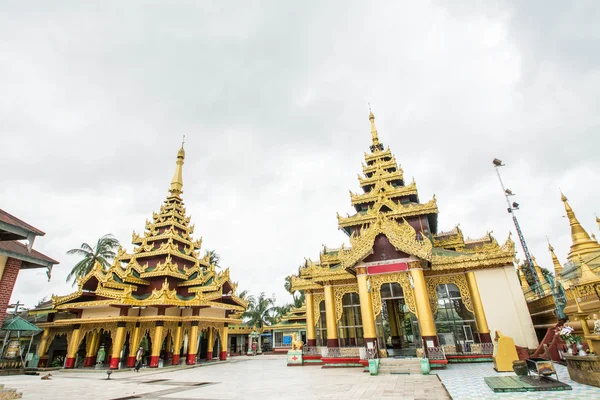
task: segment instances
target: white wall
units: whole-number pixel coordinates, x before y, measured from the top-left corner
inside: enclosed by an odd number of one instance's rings
[[[532,349],[536,349],[539,345],[523,293],[514,266],[506,266],[508,267],[474,271],[479,289],[486,317],[493,339],[495,335],[495,331],[499,330],[502,334],[513,338],[516,345]]]

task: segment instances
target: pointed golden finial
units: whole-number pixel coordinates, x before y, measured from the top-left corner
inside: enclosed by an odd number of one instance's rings
[[[184,163],[185,155],[184,147],[185,139],[185,134],[183,137],[182,145],[180,149],[177,154],[176,169],[171,182],[170,190],[171,194],[177,196],[181,194],[183,185],[182,171],[182,167]]]
[[[563,201],[565,209],[571,228],[571,234],[572,244],[569,252],[568,259],[572,260],[576,253],[579,254],[586,254],[591,252],[600,251],[600,244],[590,238],[588,234],[578,221],[573,210],[569,204],[566,196],[561,192],[561,200]]]
[[[375,118],[373,112],[372,114],[370,103],[369,104],[369,118],[371,126],[372,143],[374,148],[379,148],[380,146],[380,142],[379,142],[377,130],[375,124]]]
[[[531,289],[529,284],[526,279],[525,273],[524,273],[523,269],[519,268],[517,268],[517,274],[518,274],[523,293],[527,299],[531,294]]]
[[[596,221],[598,225],[599,229],[600,229],[600,219],[596,214]]]
[[[562,267],[556,255],[555,255],[553,246],[550,243],[548,238],[547,237],[548,243],[548,250],[550,251],[554,269],[555,273],[555,279],[557,279],[561,276],[562,272]]]
[[[581,275],[579,279],[579,282],[583,282],[592,281],[598,279],[598,276],[592,272],[590,268],[587,264],[583,259],[581,255],[582,254],[577,254],[577,258],[580,265],[581,273]]]

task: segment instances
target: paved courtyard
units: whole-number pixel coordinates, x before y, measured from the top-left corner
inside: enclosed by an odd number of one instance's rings
[[[445,370],[437,371],[437,373],[450,394],[453,400],[468,400],[472,399],[483,400],[517,400],[521,399],[526,400],[548,400],[559,399],[563,400],[596,399],[600,399],[600,388],[576,383],[569,378],[567,368],[558,364],[554,364],[557,371],[559,380],[571,386],[572,390],[564,391],[525,392],[521,393],[514,392],[510,393],[494,393],[487,385],[484,381],[484,377],[501,376],[515,376],[516,374],[512,372],[508,373],[496,373],[493,369],[493,363],[450,364]]]
[[[600,389],[576,383],[570,380],[565,367],[557,366],[560,380],[572,386],[573,391],[494,394],[482,380],[487,376],[498,376],[490,363],[449,365],[448,369],[429,376],[417,375],[381,375],[373,377],[359,369],[322,369],[318,367],[286,367],[284,356],[234,357],[229,362],[191,368],[162,370],[144,369],[139,373],[129,371],[113,373],[111,380],[106,380],[105,372],[53,372],[52,380],[41,380],[39,376],[9,376],[0,378],[0,383],[16,388],[23,393],[23,399],[74,399],[91,398],[95,400],[110,400],[159,399],[163,400],[204,399],[354,399],[442,400],[450,398],[438,378],[442,380],[454,400],[529,399],[600,399]],[[501,375],[515,375],[510,372]]]
[[[143,370],[139,373],[131,372],[114,373],[110,381],[106,380],[106,374],[93,372],[53,372],[53,380],[44,381],[38,376],[14,376],[2,377],[2,383],[23,392],[23,399],[77,399],[88,398],[96,400],[137,399],[259,399],[385,399],[428,400],[449,399],[437,376],[409,375],[384,375],[373,377],[359,369],[322,369],[318,367],[287,367],[285,356],[233,357],[232,362],[171,371]]]

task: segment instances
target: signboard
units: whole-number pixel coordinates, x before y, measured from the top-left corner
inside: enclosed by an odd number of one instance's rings
[[[286,335],[287,336],[283,336],[283,345],[291,345],[292,343],[292,336]]]

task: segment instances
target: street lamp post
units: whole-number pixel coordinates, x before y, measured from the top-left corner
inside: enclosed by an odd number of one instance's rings
[[[515,194],[509,189],[505,188],[499,172],[499,167],[505,166],[500,159],[495,158],[493,161],[494,166],[500,183],[508,206],[507,210],[511,215],[528,265],[535,283],[534,293],[543,296],[544,292],[543,291],[542,284],[539,280],[534,266],[533,261],[514,211],[519,209],[519,204],[515,202],[511,203],[508,196],[512,196]]]

